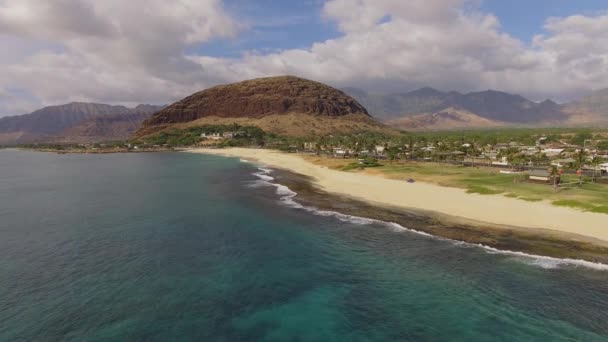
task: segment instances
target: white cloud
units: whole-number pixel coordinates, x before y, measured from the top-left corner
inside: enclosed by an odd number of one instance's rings
[[[0,0],[0,43],[11,51],[0,56],[0,89],[20,89],[38,102],[48,104],[79,100],[115,103],[165,102],[180,98],[207,86],[254,77],[284,74],[294,74],[341,86],[356,86],[374,90],[403,91],[427,85],[447,90],[480,90],[489,88],[519,93],[537,99],[548,97],[567,99],[594,89],[608,86],[608,16],[575,16],[547,19],[543,35],[534,36],[532,45],[528,45],[502,32],[498,17],[482,12],[474,5],[480,0],[328,0],[323,7],[322,17],[335,23],[342,33],[341,37],[318,42],[305,49],[292,49],[269,53],[245,52],[240,58],[223,58],[183,52],[188,49],[218,39],[231,39],[247,28],[233,13],[228,13],[220,0],[129,0],[59,0],[43,2],[32,0]],[[0,111],[8,110],[0,98]]]
[[[499,20],[494,15],[480,12],[469,6],[472,2],[463,0],[412,1],[388,0],[333,0],[326,3],[323,14],[328,20],[333,20],[343,32],[343,37],[318,43],[305,50],[289,50],[268,54],[246,54],[240,59],[194,57],[198,62],[212,70],[216,78],[233,81],[258,76],[282,74],[296,74],[341,86],[355,86],[386,91],[403,91],[427,85],[447,90],[475,90],[496,89],[525,95],[538,100],[550,97],[560,100],[570,99],[595,89],[608,87],[608,23],[607,16],[586,17],[580,16],[548,19],[545,28],[546,36],[535,36],[533,45],[529,46],[501,31]]]
[[[213,84],[200,64],[195,63],[182,53],[186,47],[218,39],[234,37],[243,27],[225,11],[220,0],[181,0],[177,1],[157,0],[106,0],[102,1],[84,0],[60,0],[44,2],[33,0],[0,0],[0,41],[11,43],[22,52],[0,57],[0,89],[17,88],[26,90],[45,104],[66,102],[74,100],[129,103],[146,102],[161,102],[180,97],[197,87],[204,87]]]

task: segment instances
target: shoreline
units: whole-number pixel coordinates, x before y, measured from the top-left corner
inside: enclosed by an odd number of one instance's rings
[[[332,210],[344,214],[397,223],[407,228],[452,240],[466,242],[515,253],[522,252],[542,256],[577,259],[608,264],[608,217],[603,214],[581,212],[570,208],[555,207],[545,203],[529,203],[521,200],[487,195],[467,194],[464,190],[420,183],[412,184],[370,175],[331,170],[308,162],[298,155],[269,150],[234,148],[230,149],[191,149],[185,152],[219,155],[250,160],[280,170],[278,182],[296,192],[298,202],[324,210]],[[493,212],[486,209],[483,216],[468,215],[472,210],[463,210],[465,215],[453,215],[454,211],[481,202],[485,203],[484,208],[494,208]],[[412,201],[390,201],[396,197],[408,199],[402,193],[406,193],[411,197],[421,196],[415,201],[428,200],[426,206],[407,205]],[[547,213],[529,217],[530,212],[548,210],[554,219],[547,219]],[[515,211],[524,206],[529,210],[519,214]],[[507,215],[495,211],[513,211]],[[522,218],[527,220],[530,224],[521,224]],[[377,199],[385,195],[389,200]],[[561,224],[551,225],[558,220]],[[508,208],[512,203],[514,208]]]
[[[269,185],[276,187],[281,202],[290,207],[307,211],[315,215],[335,217],[339,220],[353,222],[357,224],[379,224],[398,231],[402,230],[436,239],[448,241],[456,246],[465,246],[469,248],[481,248],[490,253],[510,255],[548,262],[550,268],[565,264],[583,266],[599,270],[608,270],[608,248],[595,244],[596,240],[584,241],[572,241],[566,236],[560,236],[551,231],[537,230],[523,231],[513,227],[480,226],[439,217],[432,213],[379,206],[343,196],[327,193],[315,187],[308,177],[283,170],[259,167],[260,172],[254,174]]]

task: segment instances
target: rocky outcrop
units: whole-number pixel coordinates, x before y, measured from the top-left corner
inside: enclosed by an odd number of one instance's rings
[[[312,116],[327,117],[337,117],[357,115],[369,116],[367,110],[354,99],[341,91],[324,84],[292,76],[282,76],[249,80],[232,84],[213,87],[187,97],[167,107],[144,122],[139,135],[151,132],[171,124],[190,122],[206,117],[259,119],[267,116],[288,114],[292,113]]]

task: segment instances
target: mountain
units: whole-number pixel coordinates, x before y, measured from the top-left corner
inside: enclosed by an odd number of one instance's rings
[[[465,112],[489,121],[485,121],[471,118],[470,123],[484,126],[490,122],[506,125],[530,125],[559,123],[567,120],[568,116],[557,103],[549,100],[539,103],[533,102],[521,96],[492,90],[464,94],[457,92],[444,92],[428,87],[410,92],[384,95],[380,94],[370,94],[355,88],[346,88],[345,91],[357,99],[369,109],[372,115],[405,129],[412,128],[406,125],[422,119],[421,114],[436,114],[457,111],[461,114]],[[397,120],[410,116],[417,116],[417,120]],[[427,122],[434,121],[427,117]]]
[[[131,114],[147,115],[148,116],[164,107],[149,105],[140,105],[134,108],[129,108],[122,106],[116,106],[104,104],[75,102],[70,104],[46,107],[27,114],[0,118],[0,144],[13,144],[50,141],[70,141],[70,136],[63,133],[90,120],[108,117],[113,119],[122,126],[125,121],[132,122],[136,117],[120,118],[120,115]],[[111,140],[97,134],[96,139]],[[103,124],[108,125],[110,121],[104,119]],[[113,136],[121,135],[114,130]],[[78,136],[73,136],[75,141],[79,141]]]
[[[136,134],[137,138],[173,127],[187,127],[206,124],[228,124],[233,123],[254,125],[272,133],[296,136],[372,130],[387,130],[385,126],[371,118],[366,109],[354,99],[343,92],[324,84],[292,76],[281,76],[249,80],[231,84],[218,86],[198,92],[179,101],[156,113],[142,124],[142,128]]]
[[[451,130],[478,127],[490,128],[493,127],[501,127],[507,125],[503,122],[497,121],[482,117],[473,113],[453,108],[448,108],[435,113],[421,114],[394,119],[387,121],[389,125],[397,127],[406,127],[411,130]]]
[[[564,111],[570,115],[570,121],[574,124],[579,124],[588,125],[593,124],[608,125],[608,88],[596,91],[578,101],[577,101],[564,105]]]
[[[141,126],[142,122],[150,117],[157,110],[147,111],[134,108],[130,112],[119,114],[97,116],[83,121],[78,124],[63,131],[50,139],[52,142],[89,143],[107,141],[115,141],[126,140]]]

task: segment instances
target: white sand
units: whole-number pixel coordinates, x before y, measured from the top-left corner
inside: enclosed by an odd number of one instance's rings
[[[321,188],[329,192],[340,194],[379,204],[437,212],[450,216],[502,225],[524,228],[540,228],[581,235],[608,241],[608,215],[596,213],[584,212],[569,208],[553,206],[549,203],[537,202],[528,202],[499,195],[490,195],[468,194],[465,190],[418,182],[410,184],[404,181],[394,180],[372,175],[339,171],[316,165],[296,155],[269,150],[257,149],[234,148],[230,149],[194,149],[189,152],[231,156],[254,160],[272,167],[281,168],[297,173],[313,177]]]

